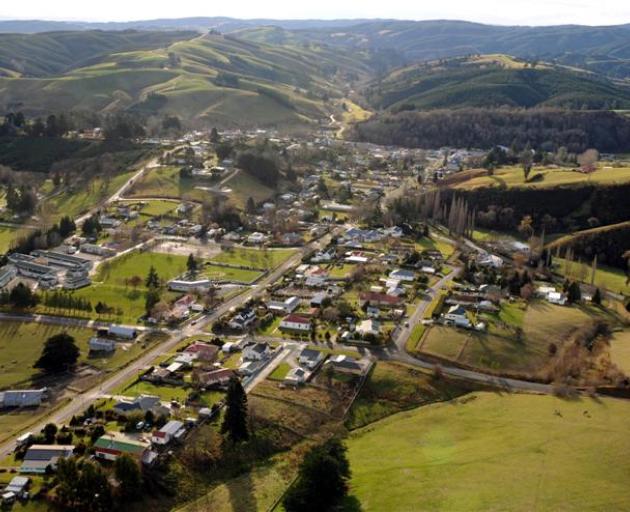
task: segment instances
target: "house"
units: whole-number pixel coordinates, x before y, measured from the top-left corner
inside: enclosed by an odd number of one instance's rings
[[[225,386],[229,383],[230,379],[236,376],[236,372],[232,369],[222,368],[224,369],[219,369],[201,373],[198,376],[199,382],[202,386],[206,387],[219,386]]]
[[[208,279],[192,280],[178,279],[174,279],[168,282],[168,286],[170,290],[175,291],[187,293],[193,291],[198,290],[205,291],[209,290],[212,286],[212,281]]]
[[[332,355],[326,364],[330,365],[335,370],[344,373],[359,375],[365,375],[371,366],[371,361],[364,359],[358,360],[345,355]]]
[[[9,390],[0,392],[0,408],[21,407],[38,407],[46,397],[48,389],[44,387],[40,389],[26,390]]]
[[[404,282],[414,282],[416,277],[414,272],[409,270],[403,269],[396,269],[389,274],[389,278]]]
[[[267,359],[272,353],[271,347],[266,343],[251,343],[253,344],[246,345],[243,350],[243,360],[248,361],[259,361]]]
[[[566,295],[560,292],[553,291],[555,292],[550,292],[547,296],[547,301],[552,304],[558,305],[562,305],[562,306],[566,305],[568,300]]]
[[[150,443],[146,441],[134,438],[118,432],[103,434],[94,444],[94,456],[99,459],[114,461],[120,456],[124,454],[130,455],[139,460],[143,460],[145,453],[150,449]]]
[[[271,301],[267,304],[267,308],[271,311],[275,313],[284,314],[291,314],[298,307],[300,303],[300,299],[296,296],[292,296],[283,301]]]
[[[249,244],[258,245],[262,244],[267,241],[267,236],[262,233],[258,232],[254,232],[247,237],[247,241]]]
[[[155,445],[165,445],[170,444],[174,440],[178,440],[182,438],[186,431],[184,425],[181,421],[171,420],[158,430],[153,432],[151,439],[151,442]]]
[[[196,353],[184,351],[176,356],[173,363],[179,363],[183,367],[188,368],[192,366],[194,362],[198,357]]]
[[[390,308],[398,306],[402,301],[401,297],[381,293],[369,292],[365,292],[360,294],[360,299],[365,302],[372,306],[382,307],[386,308]]]
[[[298,246],[304,244],[304,239],[300,234],[291,232],[285,234],[280,237],[280,241],[282,245],[289,246]]]
[[[259,371],[263,367],[265,363],[262,361],[245,361],[238,369],[238,373],[244,376],[249,376],[253,375]]]
[[[137,331],[135,328],[122,326],[111,324],[108,329],[108,334],[113,337],[131,340],[137,336]]]
[[[420,269],[421,272],[427,274],[431,275],[435,275],[436,274],[436,270],[434,267],[430,266],[422,266]]]
[[[71,445],[31,445],[25,455],[20,470],[21,473],[30,473],[45,474],[48,468],[55,471],[58,459],[69,457],[73,454],[75,446]]]
[[[363,253],[351,252],[349,253],[348,253],[344,259],[345,262],[351,264],[364,264],[368,262],[369,258],[365,256],[364,255]]]
[[[83,243],[80,247],[81,252],[94,255],[105,257],[112,257],[116,255],[116,251],[110,248],[88,243]]]
[[[188,353],[196,354],[198,360],[206,362],[212,362],[216,360],[219,351],[219,347],[206,343],[198,341],[188,346],[183,352]]]
[[[228,326],[233,329],[238,330],[244,330],[252,324],[256,319],[256,315],[254,311],[250,309],[245,309],[238,313],[229,321]]]
[[[380,334],[380,329],[381,327],[380,322],[375,319],[372,318],[361,321],[356,328],[356,332],[364,336],[368,335],[377,336]]]
[[[317,252],[311,259],[311,262],[316,263],[326,263],[330,262],[334,259],[336,255],[336,251],[334,247],[332,247],[326,250]]]
[[[470,328],[472,325],[470,321],[466,315],[466,310],[461,304],[457,304],[450,307],[447,313],[444,315],[444,319],[449,322],[451,322],[456,326],[466,328]]]
[[[92,337],[89,341],[89,348],[90,352],[106,352],[108,353],[116,351],[116,344],[114,340],[103,338],[96,337]]]
[[[296,386],[305,383],[307,378],[309,374],[301,367],[297,367],[291,369],[286,375],[283,380],[287,384]]]
[[[145,413],[148,411],[152,411],[155,415],[170,414],[170,412],[168,408],[162,405],[160,398],[158,396],[150,395],[141,395],[133,399],[121,399],[113,406],[113,410],[119,414],[125,415],[134,412],[141,412]]]
[[[298,357],[298,361],[300,365],[304,366],[310,370],[313,370],[318,367],[320,363],[324,360],[324,355],[321,351],[304,348],[300,353]]]
[[[480,255],[477,259],[477,265],[484,267],[490,267],[498,269],[502,268],[503,264],[503,260],[498,256],[489,253]]]
[[[280,330],[300,332],[310,332],[312,327],[309,319],[295,314],[292,314],[284,318],[281,322],[279,326]]]

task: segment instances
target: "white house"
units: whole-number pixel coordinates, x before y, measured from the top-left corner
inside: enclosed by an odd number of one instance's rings
[[[289,314],[293,312],[298,307],[300,303],[300,299],[296,296],[292,296],[283,301],[270,301],[267,305],[268,309],[276,313],[283,314]]]
[[[363,336],[368,335],[378,336],[380,333],[380,322],[372,318],[361,321],[356,327],[356,331]]]
[[[267,241],[267,236],[262,233],[258,232],[253,232],[255,233],[250,234],[247,239],[247,242],[251,244],[258,245],[262,244]]]
[[[310,332],[311,328],[311,323],[309,319],[295,314],[291,314],[284,318],[281,322],[279,326],[280,330],[284,330],[300,332]]]
[[[391,279],[395,279],[399,281],[406,282],[411,282],[415,281],[415,274],[413,271],[402,269],[396,269],[390,273],[388,277]]]
[[[286,375],[284,379],[285,383],[296,386],[305,383],[307,378],[308,374],[304,369],[300,367],[296,367],[291,369]]]
[[[235,315],[229,322],[228,324],[230,328],[238,330],[244,330],[256,320],[256,315],[254,311],[247,309],[249,310],[244,310]]]
[[[119,338],[126,339],[133,339],[137,336],[137,332],[135,328],[128,327],[111,324],[108,330],[109,335]]]
[[[455,325],[459,327],[470,328],[472,325],[470,321],[466,315],[466,311],[463,306],[459,305],[453,305],[444,316],[445,320],[451,322]]]
[[[560,292],[555,291],[553,292],[548,293],[547,297],[547,301],[552,304],[561,305],[565,306],[567,302],[567,298],[566,295]]]
[[[266,343],[253,343],[244,347],[243,352],[243,360],[250,361],[260,361],[266,359],[271,355],[272,351],[270,346]]]

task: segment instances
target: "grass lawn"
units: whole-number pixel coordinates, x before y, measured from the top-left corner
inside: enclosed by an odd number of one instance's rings
[[[463,346],[470,335],[470,332],[465,330],[451,327],[439,326],[432,326],[424,339],[424,342],[420,350],[421,352],[430,354],[447,359],[456,360]]]
[[[623,270],[603,265],[598,265],[595,277],[595,285],[606,289],[615,293],[630,294],[630,285],[626,283],[626,277]],[[564,276],[579,280],[590,284],[592,276],[591,264],[582,264],[578,262],[572,262],[567,265],[563,258],[557,257],[553,259],[555,271]]]
[[[287,362],[281,362],[278,366],[271,374],[269,377],[270,380],[283,381],[292,367]]]
[[[114,259],[104,262],[99,268],[94,280],[109,285],[123,286],[126,287],[126,280],[134,276],[140,276],[144,280],[148,274],[152,265],[162,280],[166,281],[176,277],[186,270],[186,265],[187,257],[182,255],[160,253],[154,252],[143,252],[135,251]]]
[[[22,383],[26,384],[39,372],[32,367],[41,354],[44,342],[51,336],[63,332],[67,332],[74,337],[81,351],[81,361],[86,361],[88,354],[88,341],[93,333],[91,329],[72,327],[64,327],[41,323],[5,321],[0,321],[0,388],[7,388]],[[115,365],[115,355],[105,366],[111,367]]]
[[[268,325],[263,328],[259,328],[257,331],[258,334],[265,336],[279,336],[282,334],[278,330],[280,324],[282,320],[282,316],[276,316]]]
[[[612,362],[618,366],[626,375],[630,375],[630,330],[626,330],[621,332],[615,332],[610,342],[610,349]]]
[[[293,249],[256,249],[252,248],[236,247],[227,250],[210,259],[211,262],[245,266],[260,269],[271,269],[280,265],[296,253],[297,251]]]
[[[445,259],[449,258],[453,253],[455,251],[455,247],[451,244],[440,238],[434,233],[432,233],[432,237],[429,238],[425,237],[418,239],[415,243],[416,250],[420,251],[427,250],[439,250],[442,254]]]
[[[344,264],[340,265],[336,265],[332,266],[329,270],[329,277],[333,279],[345,279],[350,277],[354,269],[356,269],[356,265],[348,264]]]
[[[261,203],[273,197],[274,191],[266,186],[246,172],[241,171],[222,186],[231,190],[228,195],[237,207],[244,208],[249,197],[252,197],[256,203]]]
[[[6,253],[11,247],[11,246],[15,241],[23,236],[26,236],[31,230],[27,228],[23,228],[4,226],[0,226],[0,254]]]
[[[138,381],[125,388],[121,393],[123,396],[135,397],[144,394],[159,396],[163,400],[167,401],[172,400],[184,401],[189,391],[181,387],[166,385],[156,385],[152,383],[143,381]]]
[[[161,216],[172,214],[175,216],[175,210],[178,204],[178,203],[174,201],[162,200],[154,200],[150,201],[147,201],[144,207],[140,211],[141,215],[152,217]]]
[[[180,167],[165,166],[150,170],[132,186],[128,193],[128,197],[154,197],[177,198],[192,200],[204,200],[210,193],[195,188],[197,183],[192,179],[180,180],[179,173]]]
[[[207,265],[203,267],[202,275],[210,279],[240,282],[249,284],[262,276],[261,272],[249,270],[218,266],[216,265]]]
[[[616,168],[601,166],[593,173],[589,175],[562,168],[558,169],[550,168],[534,167],[531,172],[529,182],[525,183],[523,171],[520,166],[510,166],[496,170],[493,176],[480,176],[457,184],[453,188],[462,189],[470,189],[484,187],[506,186],[511,187],[546,188],[567,185],[585,185],[590,183],[607,184],[625,183],[630,181],[630,167]],[[542,179],[531,181],[533,177],[540,174]]]
[[[409,352],[414,352],[417,348],[418,344],[420,341],[425,331],[426,326],[421,323],[419,323],[414,326],[408,339],[406,345],[406,350]]]
[[[362,511],[463,510],[509,511],[554,510],[571,511],[594,510],[625,510],[630,508],[630,496],[627,485],[630,462],[627,456],[630,444],[627,434],[627,419],[630,414],[630,402],[607,398],[598,400],[582,399],[567,401],[548,396],[476,393],[456,401],[431,405],[393,416],[352,434],[348,442],[348,455],[352,469],[351,492],[360,502]]]

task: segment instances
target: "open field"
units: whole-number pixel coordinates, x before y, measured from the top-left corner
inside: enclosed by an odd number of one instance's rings
[[[627,376],[630,376],[630,330],[626,330],[621,332],[615,332],[610,342],[610,349],[612,362],[618,366]]]
[[[128,192],[128,197],[154,197],[177,198],[200,201],[207,197],[208,193],[195,188],[195,181],[191,179],[186,179],[182,180],[179,175],[180,167],[168,166],[152,169],[147,172],[133,184]]]
[[[39,357],[45,341],[49,337],[65,331],[74,337],[81,351],[81,357],[80,361],[89,363],[99,367],[108,368],[115,367],[125,352],[121,351],[107,360],[88,360],[88,340],[94,332],[90,329],[71,327],[64,327],[47,324],[6,321],[1,321],[0,326],[0,388],[6,388],[22,383],[27,383],[38,374],[38,370],[34,369],[33,365]]]
[[[54,197],[44,203],[42,208],[44,215],[56,219],[62,216],[67,215],[74,217],[93,208],[111,196],[121,187],[134,175],[136,171],[129,171],[118,175],[107,181],[105,181],[98,177],[91,180],[90,183],[82,186],[77,190],[70,190]]]
[[[559,347],[573,329],[590,321],[596,311],[586,312],[583,308],[558,306],[542,302],[532,302],[525,308],[520,304],[504,304],[499,315],[486,315],[490,323],[488,332],[481,333],[453,327],[439,326],[431,327],[424,338],[421,347],[417,348],[420,352],[450,360],[469,366],[484,369],[518,374],[524,372],[534,374],[543,369],[549,358],[549,344],[554,343]],[[523,328],[523,336],[520,340],[515,332],[517,328]]]
[[[4,254],[10,249],[12,244],[21,237],[27,235],[31,231],[27,228],[23,228],[4,226],[0,226],[0,254]]]
[[[244,208],[249,197],[251,197],[257,204],[269,199],[274,196],[274,191],[260,182],[255,178],[245,172],[241,171],[224,184],[223,188],[231,189],[227,196],[240,208]]]
[[[471,189],[483,187],[494,187],[499,186],[514,187],[543,188],[570,185],[584,185],[589,183],[610,185],[630,182],[630,167],[615,168],[601,165],[593,174],[585,174],[562,168],[548,168],[534,167],[529,177],[530,182],[525,182],[522,168],[518,166],[508,166],[496,170],[493,176],[484,176],[476,177],[464,182],[459,183],[453,187],[459,189]],[[538,179],[531,179],[538,175],[542,177]]]
[[[184,401],[189,391],[181,387],[166,385],[156,385],[149,382],[139,381],[132,384],[121,391],[121,394],[125,396],[135,397],[144,394],[159,396],[163,400],[168,401],[173,400]]]
[[[186,270],[186,263],[187,257],[182,255],[170,254],[146,251],[144,252],[135,251],[114,259],[104,262],[99,268],[94,280],[108,285],[127,286],[126,280],[134,276],[140,276],[144,279],[147,275],[152,265],[162,280],[166,281],[175,277],[182,273]]]
[[[630,284],[626,283],[626,277],[623,270],[603,265],[598,265],[595,277],[595,285],[604,288],[610,292],[630,294]],[[592,276],[592,269],[590,264],[584,264],[577,262],[569,262],[568,265],[566,260],[562,258],[556,257],[553,258],[554,270],[564,276],[590,284]]]
[[[214,265],[207,265],[203,267],[202,274],[207,278],[219,281],[222,280],[246,283],[250,283],[261,277],[263,273],[256,271],[243,269],[239,269]]]
[[[630,410],[630,402],[608,398],[599,400],[581,399],[566,401],[551,396],[507,395],[476,393],[455,401],[427,406],[393,416],[352,434],[347,444],[352,473],[351,492],[359,500],[363,511],[461,510],[512,511],[550,510],[574,511],[583,510],[624,510],[630,507],[630,495],[627,488],[627,474],[630,468],[627,452],[630,447],[626,425]]]
[[[271,269],[280,265],[298,251],[291,249],[260,249],[237,247],[228,249],[221,253],[210,259],[210,262],[245,266],[260,269]]]
[[[416,406],[438,401],[451,400],[471,390],[464,385],[443,379],[434,379],[430,373],[402,364],[392,362],[378,361],[375,366],[350,410],[346,424],[349,429],[353,429],[361,427],[390,415]]]

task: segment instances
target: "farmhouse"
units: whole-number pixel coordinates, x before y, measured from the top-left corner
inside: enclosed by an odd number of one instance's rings
[[[60,458],[69,457],[73,454],[75,446],[71,445],[32,445],[27,451],[24,457],[23,462],[20,468],[20,473],[32,473],[45,474],[48,467],[52,470],[56,469],[57,462]]]
[[[278,327],[282,330],[300,332],[311,332],[311,323],[309,319],[298,315],[293,314],[284,318]]]
[[[158,430],[153,432],[151,439],[151,442],[156,445],[166,445],[175,440],[180,440],[186,431],[184,425],[181,421],[171,420]]]
[[[0,392],[0,408],[21,407],[38,407],[46,397],[47,391],[47,387],[35,390],[9,390]]]

